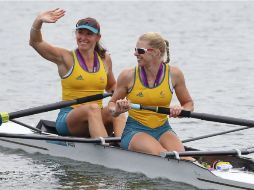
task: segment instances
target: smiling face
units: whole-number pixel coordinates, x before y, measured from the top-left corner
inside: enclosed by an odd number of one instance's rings
[[[154,51],[156,50],[149,46],[149,45],[148,41],[143,40],[139,40],[136,45],[135,51],[134,55],[137,57],[137,61],[139,66],[144,66],[148,64],[153,61],[154,57]]]
[[[167,52],[167,58],[169,58],[168,54],[169,54],[168,48],[167,47],[167,43],[161,35],[161,34],[154,32],[148,32],[140,36],[136,45],[135,52],[134,54],[137,58],[139,66],[149,65],[160,64],[163,62],[164,62],[165,55]]]
[[[76,35],[76,40],[78,47],[79,50],[82,51],[94,50],[96,43],[99,42],[101,36],[98,34],[96,34],[91,31],[87,29],[77,29],[75,33]]]

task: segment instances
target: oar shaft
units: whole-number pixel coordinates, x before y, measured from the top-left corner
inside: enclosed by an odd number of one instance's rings
[[[191,112],[189,117],[203,120],[210,121],[225,123],[229,124],[245,126],[254,127],[254,121],[252,120],[242,119],[231,117],[215,115],[203,113],[197,113]]]
[[[246,149],[244,150],[240,150],[240,152],[237,150],[219,151],[195,151],[177,152],[166,152],[161,154],[162,157],[170,158],[180,156],[180,157],[189,156],[211,156],[228,155],[239,155],[239,152],[241,155],[245,155],[250,154],[254,152],[254,149],[249,149],[251,150]]]
[[[60,141],[71,142],[88,143],[100,143],[102,142],[102,139],[98,138],[92,138],[94,139],[88,138],[82,138],[72,137],[54,136],[45,135],[27,134],[16,134],[4,133],[0,133],[0,137],[14,138],[25,139],[42,140],[49,140]],[[105,137],[103,140],[105,140],[106,143],[113,142],[120,142],[121,140],[121,138],[119,137]]]
[[[38,133],[43,133],[40,129],[33,127],[19,121],[13,119],[9,120],[11,121],[18,124],[30,129]]]
[[[184,143],[190,142],[198,140],[207,138],[216,136],[230,133],[242,130],[248,129],[251,127],[244,127],[236,129],[235,129],[222,132],[215,133],[201,136],[188,139],[181,141]]]
[[[80,98],[73,100],[66,101],[62,101],[46,105],[35,107],[18,111],[9,113],[9,120],[11,119],[18,118],[26,116],[40,113],[54,110],[70,106],[77,104],[85,103],[88,102],[102,99],[112,95],[111,93],[106,93],[102,94],[98,94],[86,97]]]
[[[180,117],[194,118],[203,120],[217,122],[229,124],[245,126],[252,127],[254,127],[254,121],[252,120],[242,119],[231,117],[217,115],[202,113],[192,112],[184,110],[181,111]],[[160,107],[147,106],[139,105],[139,109],[141,109],[153,111],[159,113],[165,114],[169,114],[170,112],[170,108]],[[133,109],[137,109],[138,107],[138,106],[134,104]]]

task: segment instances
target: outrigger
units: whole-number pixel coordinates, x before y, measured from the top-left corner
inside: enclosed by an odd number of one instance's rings
[[[71,101],[60,102],[10,113],[1,113],[0,122],[5,122],[0,128],[0,146],[15,149],[21,149],[29,153],[36,153],[47,154],[51,156],[62,157],[94,164],[102,165],[109,168],[120,169],[129,172],[137,172],[145,174],[147,177],[154,178],[160,177],[175,181],[186,183],[204,189],[216,189],[229,190],[243,189],[254,190],[254,160],[250,158],[243,156],[254,153],[254,147],[243,149],[207,151],[201,151],[190,147],[186,147],[186,152],[168,152],[164,153],[159,156],[124,150],[119,147],[120,138],[116,137],[98,138],[93,139],[87,138],[65,137],[58,135],[55,129],[55,123],[51,121],[41,120],[36,127],[33,127],[13,119],[25,116],[57,109],[75,104],[91,101],[97,98],[103,98],[111,95],[109,94],[104,94]],[[215,117],[217,122],[248,126],[245,128],[240,128],[221,133],[223,134],[246,129],[254,126],[254,121],[206,114],[193,113],[188,113],[184,117],[192,117],[213,121]],[[136,109],[147,109],[153,111],[165,113],[169,113],[167,109],[155,107],[146,107],[139,105],[132,105]],[[185,140],[182,142],[188,142],[212,136],[220,135],[220,133],[213,134]],[[191,156],[197,160],[194,162],[180,159],[181,156]],[[221,167],[224,163],[227,167]],[[222,162],[222,165],[217,164]]]

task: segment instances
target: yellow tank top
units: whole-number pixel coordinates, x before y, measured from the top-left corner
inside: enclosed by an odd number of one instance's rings
[[[169,66],[168,64],[164,64],[165,66],[163,79],[159,85],[153,88],[149,88],[143,85],[140,79],[140,67],[135,67],[134,84],[132,88],[127,97],[131,102],[132,103],[138,104],[142,104],[148,106],[154,106],[169,107],[172,97],[172,92],[173,92],[170,84],[171,82],[169,74]],[[129,112],[129,116],[146,126],[152,128],[156,128],[164,124],[167,119],[168,119],[166,114],[161,114],[146,110],[138,110],[130,109]]]
[[[74,65],[70,74],[66,77],[61,79],[62,91],[62,100],[66,101],[88,96],[103,93],[106,87],[107,83],[107,75],[105,70],[103,61],[102,60],[98,54],[99,66],[99,67],[98,71],[94,72],[89,72],[83,69],[80,64],[77,58],[75,51],[73,51]],[[96,100],[98,101],[93,101],[97,103],[101,108],[102,106],[102,100]],[[71,106],[71,107],[75,108],[81,105],[75,105]]]

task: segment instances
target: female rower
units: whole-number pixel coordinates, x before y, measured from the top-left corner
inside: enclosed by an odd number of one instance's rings
[[[185,84],[184,76],[180,69],[166,63],[169,62],[169,52],[168,43],[159,33],[149,32],[140,36],[137,42],[134,54],[137,58],[138,65],[134,68],[126,69],[122,71],[117,80],[117,86],[113,96],[109,103],[109,108],[113,116],[117,116],[122,113],[128,111],[129,114],[124,131],[122,136],[121,143],[122,148],[151,154],[158,155],[162,152],[169,151],[185,151],[184,146],[170,126],[168,120],[167,115],[157,113],[145,110],[136,110],[130,109],[130,103],[140,104],[148,106],[157,106],[170,107],[169,117],[178,117],[182,109],[192,111],[193,109],[193,102]],[[171,99],[174,91],[181,105],[170,106]],[[165,53],[167,56],[167,61],[164,63]]]
[[[58,73],[61,78],[62,90],[62,99],[65,101],[102,93],[106,90],[108,92],[114,91],[116,83],[112,70],[112,63],[109,55],[99,42],[101,37],[99,23],[93,18],[88,18],[82,19],[77,22],[75,32],[77,47],[75,50],[68,50],[63,48],[55,47],[43,40],[42,36],[41,29],[43,23],[54,23],[65,15],[65,11],[61,9],[53,9],[39,14],[33,23],[30,33],[30,45],[44,58],[56,64],[58,69]],[[102,108],[102,100],[98,100],[89,103],[81,104],[61,109],[56,120],[56,129],[60,135],[67,135],[89,137],[107,137],[110,130],[109,126],[113,126],[115,136],[121,136],[125,121],[125,115],[123,114],[118,118],[113,118],[110,113],[107,107]]]

